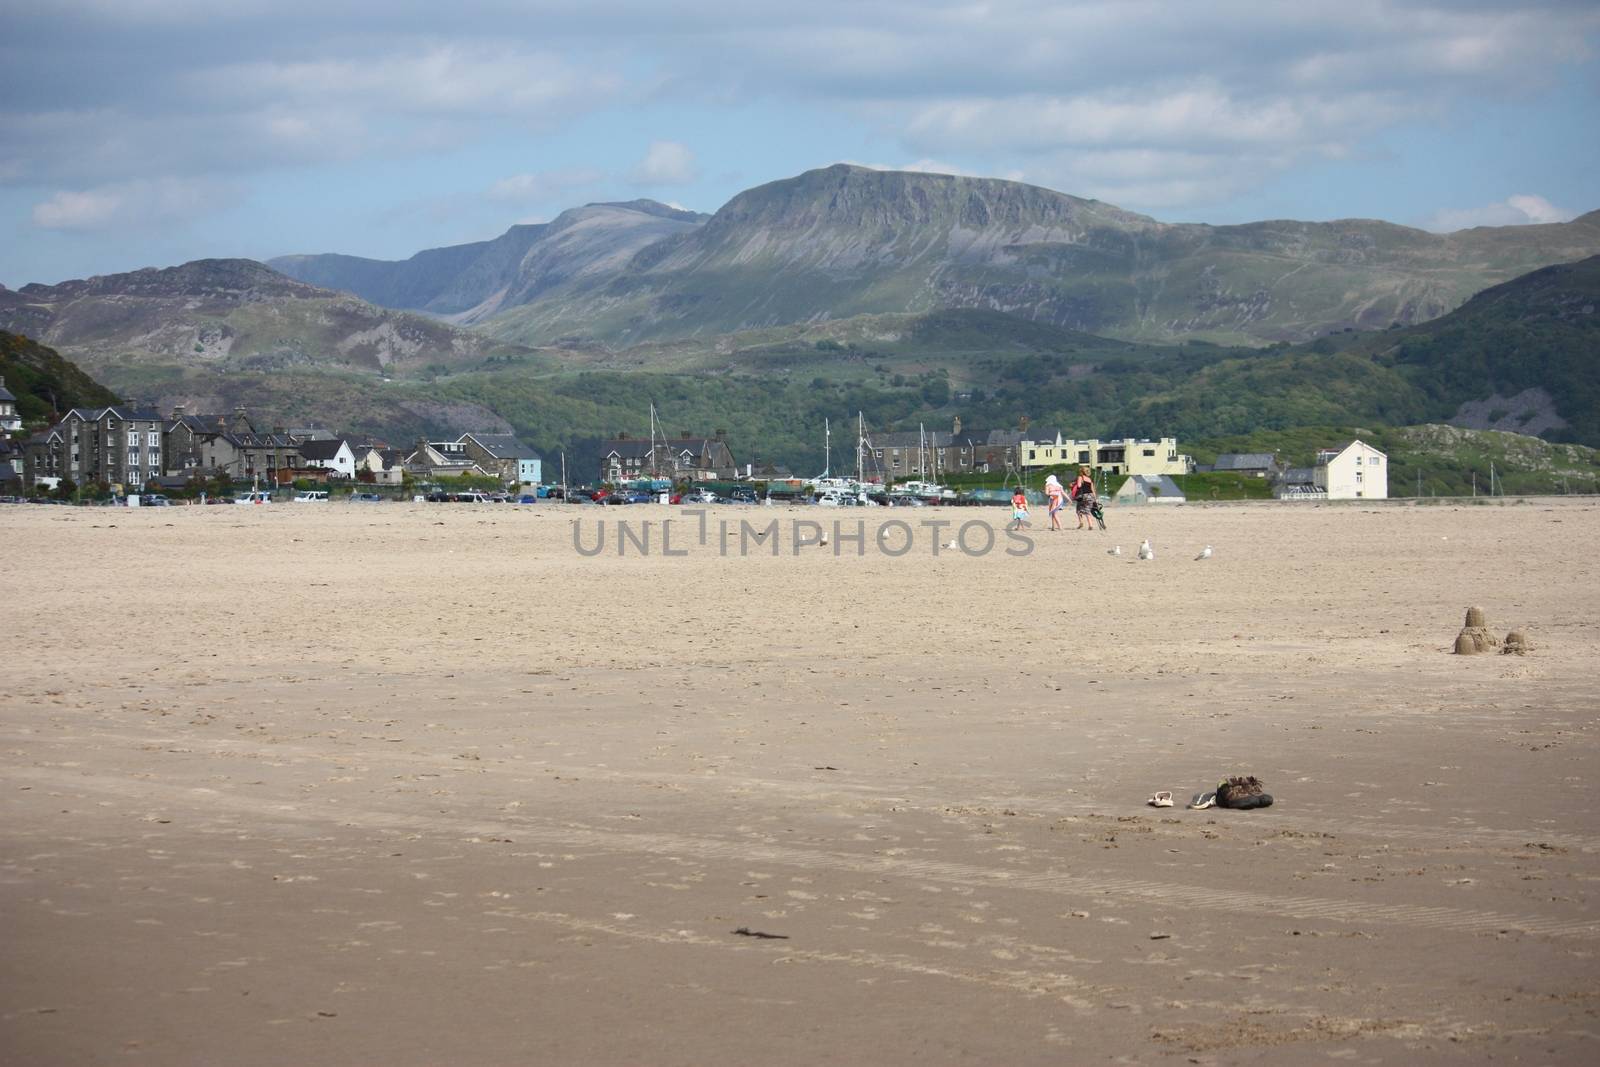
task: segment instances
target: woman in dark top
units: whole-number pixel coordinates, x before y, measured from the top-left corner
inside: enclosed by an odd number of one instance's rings
[[[1075,503],[1075,511],[1078,522],[1076,529],[1095,529],[1091,511],[1097,495],[1089,466],[1080,466],[1078,475],[1071,484],[1069,493]]]

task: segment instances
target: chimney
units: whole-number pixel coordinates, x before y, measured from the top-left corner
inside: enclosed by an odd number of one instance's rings
[[[715,429],[715,439],[722,442],[726,436],[726,430],[722,428]]]
[[[954,417],[952,435],[959,435],[962,427],[962,421],[959,415]]]
[[[1028,429],[1030,420],[1028,416],[1025,415],[1021,416],[1019,421],[1020,425],[1020,430],[1025,433]]]
[[[182,404],[175,404],[173,407],[171,417],[174,421],[180,419],[186,415],[186,405]]]

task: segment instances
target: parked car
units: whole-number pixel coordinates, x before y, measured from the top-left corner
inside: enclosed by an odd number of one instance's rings
[[[293,499],[293,503],[325,503],[329,502],[329,493],[326,491],[301,491],[296,494]]]
[[[384,497],[380,494],[369,492],[358,492],[350,494],[350,502],[355,503],[380,503],[384,501]]]
[[[268,504],[272,502],[272,496],[270,492],[257,490],[244,493],[234,498],[234,504]]]
[[[753,504],[758,503],[758,498],[753,488],[739,487],[731,491],[728,498],[730,503],[741,504]]]
[[[516,502],[519,504],[536,504],[539,497],[535,494],[523,493],[519,495]]]
[[[140,498],[140,505],[147,507],[163,507],[170,506],[170,502],[167,497],[161,494],[143,494]]]

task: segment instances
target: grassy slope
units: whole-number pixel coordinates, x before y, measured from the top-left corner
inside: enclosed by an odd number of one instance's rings
[[[78,406],[90,406],[117,403],[118,397],[56,351],[26,337],[0,330],[0,378],[16,399],[18,413],[27,425],[46,422],[52,411],[61,411]]]

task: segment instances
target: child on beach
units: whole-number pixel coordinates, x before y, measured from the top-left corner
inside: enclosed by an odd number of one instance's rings
[[[1032,527],[1029,521],[1027,500],[1024,490],[1019,487],[1012,496],[1013,519],[1010,529],[1017,530],[1026,527]]]

